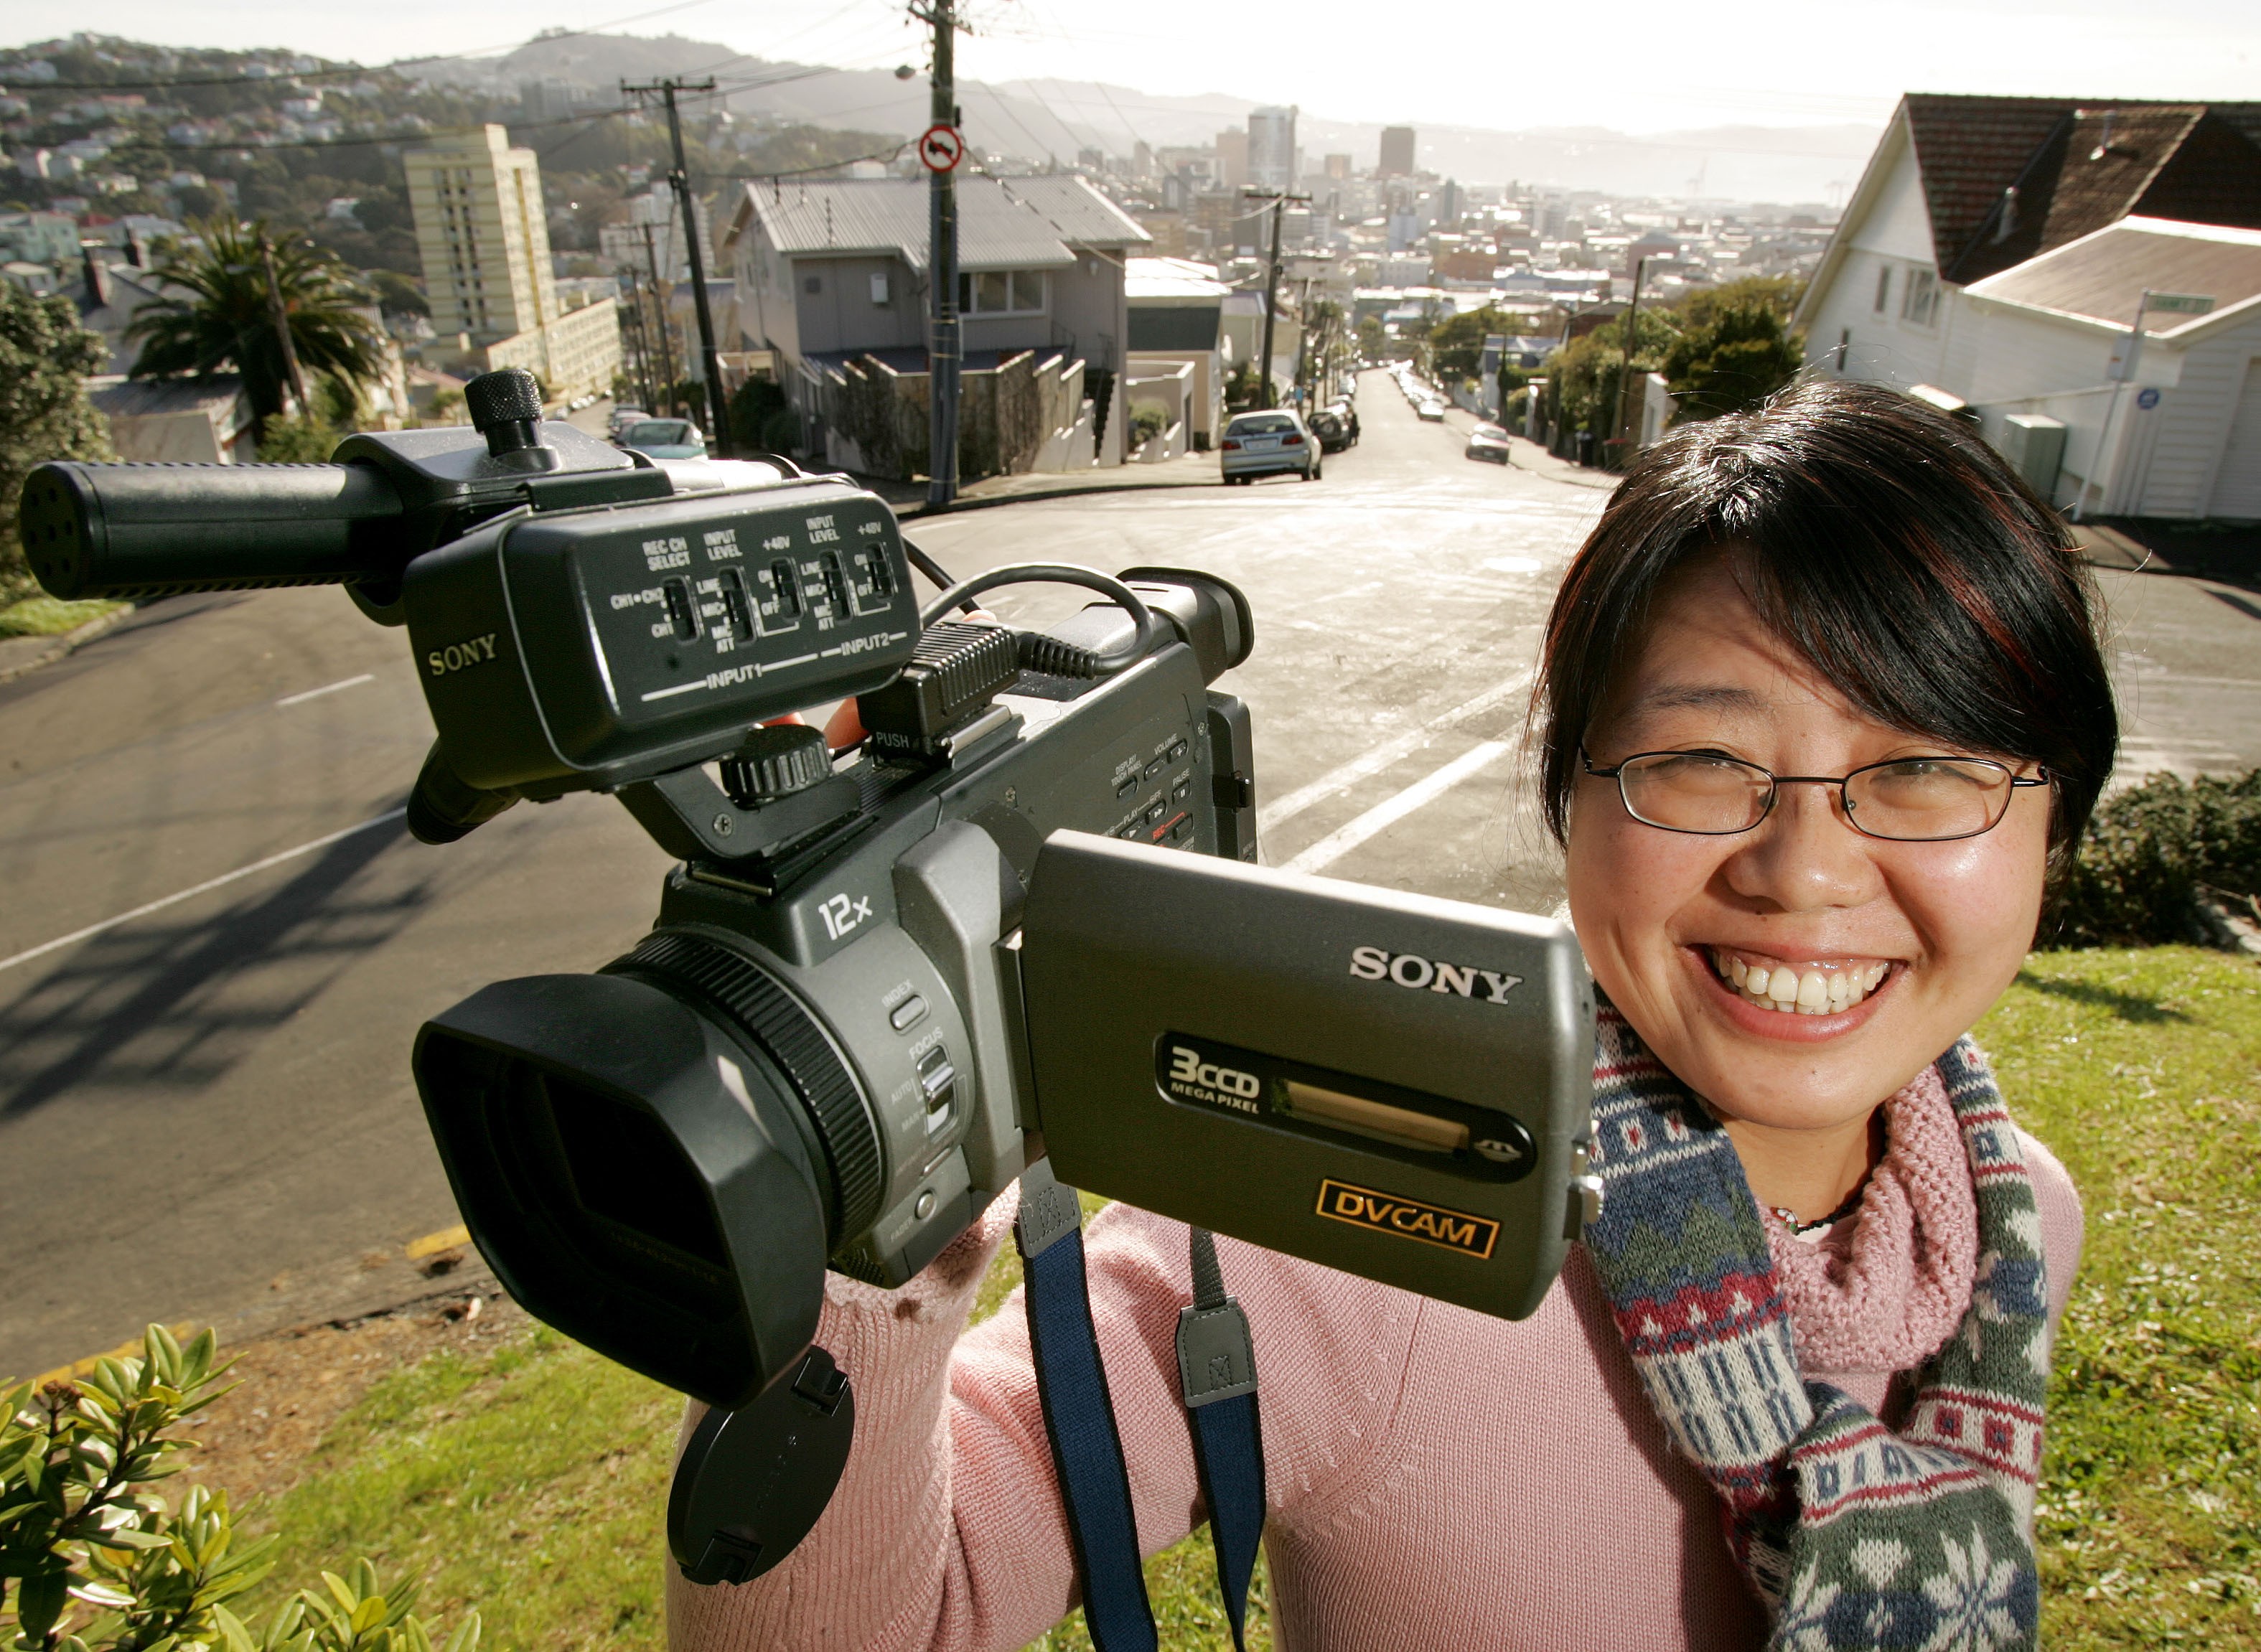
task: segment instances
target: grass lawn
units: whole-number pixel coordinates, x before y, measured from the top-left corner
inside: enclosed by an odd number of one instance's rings
[[[2186,1641],[2261,1649],[2261,966],[2214,953],[2166,948],[2039,955],[1980,1030],[2017,1117],[2062,1157],[2085,1196],[2089,1241],[2057,1358],[2041,1515],[2046,1643],[2059,1652]],[[661,1648],[662,1517],[677,1398],[541,1329],[473,1356],[440,1353],[379,1382],[326,1434],[299,1482],[251,1522],[279,1527],[288,1546],[276,1576],[296,1581],[365,1553],[388,1578],[407,1570],[427,1575],[426,1609],[450,1619],[469,1601],[485,1615],[489,1648]],[[1230,1648],[1204,1534],[1153,1561],[1148,1572],[1166,1648]],[[990,1312],[1017,1274],[1009,1247],[983,1292]],[[1090,1646],[1078,1617],[1038,1643],[1048,1651]]]
[[[118,606],[117,603],[101,599],[66,602],[41,594],[0,606],[0,636],[58,635],[72,630]]]

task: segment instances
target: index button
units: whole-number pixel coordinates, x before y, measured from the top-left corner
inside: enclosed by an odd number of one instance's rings
[[[894,1031],[902,1032],[923,1019],[927,1013],[928,1006],[922,997],[914,994],[901,1002],[890,1012],[889,1022]]]

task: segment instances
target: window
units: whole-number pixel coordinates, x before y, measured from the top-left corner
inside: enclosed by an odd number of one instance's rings
[[[1044,309],[1044,275],[1041,270],[1011,270],[961,274],[959,280],[959,307],[962,313],[980,315],[1036,314]]]
[[[886,272],[872,273],[869,277],[870,302],[875,306],[887,306],[890,303],[889,276]]]
[[[1873,307],[1875,313],[1884,314],[1888,307],[1891,268],[1887,263],[1879,268]]]
[[[1929,268],[1919,266],[1910,266],[1905,283],[1901,311],[1902,318],[1920,325],[1930,325],[1934,319],[1937,297],[1937,282],[1934,272]]]
[[[822,276],[812,275],[804,278],[803,286],[805,293],[811,295],[820,294],[822,290]]]

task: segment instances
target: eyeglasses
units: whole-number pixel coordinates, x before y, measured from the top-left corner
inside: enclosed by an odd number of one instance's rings
[[[1587,775],[1615,780],[1627,812],[1638,821],[1671,832],[1726,836],[1753,829],[1769,817],[1783,784],[1808,783],[1837,787],[1847,822],[1865,835],[1886,840],[1938,841],[1978,836],[1999,823],[2017,788],[2048,785],[2047,770],[2026,777],[1992,760],[1927,755],[1903,758],[1865,766],[1841,777],[1778,776],[1755,764],[1707,752],[1654,752],[1636,754],[1609,768],[1597,767],[1582,746],[1579,755]]]

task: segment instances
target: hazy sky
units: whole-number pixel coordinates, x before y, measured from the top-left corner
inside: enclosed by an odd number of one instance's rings
[[[1156,93],[1235,92],[1346,119],[1520,126],[1593,123],[1640,132],[1731,123],[1879,122],[1903,89],[2192,99],[2261,98],[2261,6],[2253,0],[1956,0],[1910,4],[1808,0],[1629,0],[1610,6],[1316,2],[1276,5],[1198,0],[961,0],[978,32],[960,47],[960,74],[994,81],[1041,76],[1100,80]],[[925,61],[920,34],[892,0],[701,0],[639,6],[635,0],[396,0],[379,5],[282,4],[273,0],[0,0],[0,44],[51,38],[61,25],[183,45],[284,46],[373,63],[411,55],[490,51],[547,25],[682,34],[752,54],[861,68]]]

